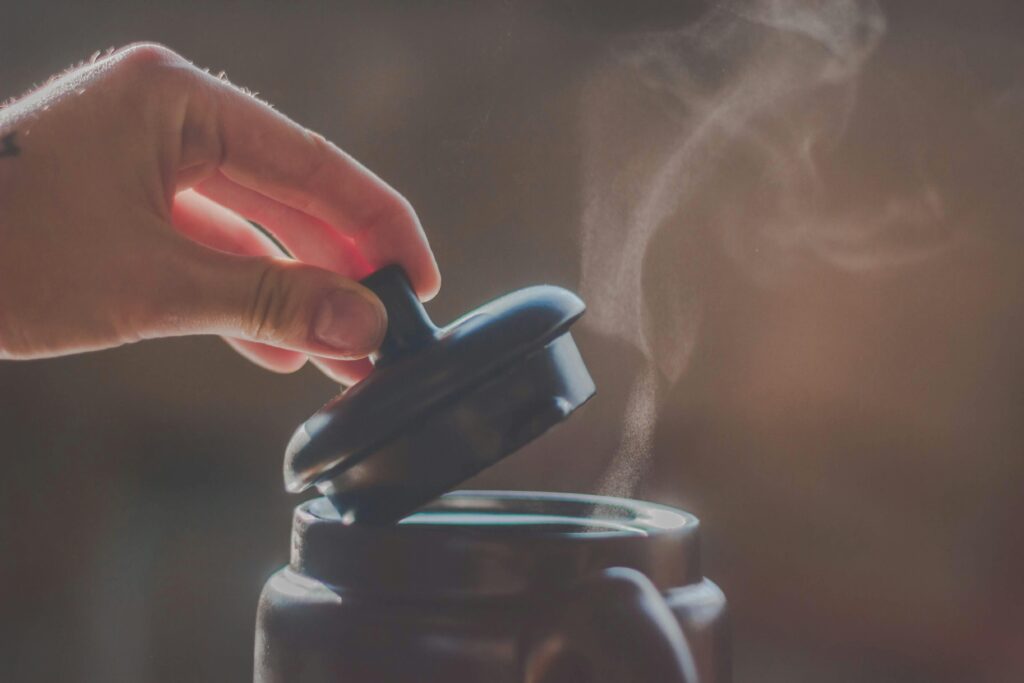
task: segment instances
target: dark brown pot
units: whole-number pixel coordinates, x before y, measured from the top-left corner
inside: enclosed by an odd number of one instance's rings
[[[725,595],[699,571],[698,519],[671,508],[629,500],[565,494],[497,492],[458,492],[449,494],[395,527],[346,526],[326,499],[311,500],[295,508],[291,562],[268,580],[261,598],[256,622],[255,683],[729,683],[730,665]]]

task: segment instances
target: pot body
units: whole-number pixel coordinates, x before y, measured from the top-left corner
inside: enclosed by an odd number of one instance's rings
[[[262,592],[257,617],[255,677],[256,683],[618,683],[652,681],[659,683],[730,683],[730,659],[726,604],[723,593],[699,572],[698,520],[680,511],[641,502],[591,496],[505,492],[455,492],[395,526],[375,528],[344,524],[322,498],[296,507],[290,564],[271,577]]]

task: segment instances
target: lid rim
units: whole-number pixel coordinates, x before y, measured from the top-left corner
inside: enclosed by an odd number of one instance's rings
[[[322,481],[333,478],[332,472],[336,472],[342,465],[354,466],[395,439],[402,432],[415,427],[416,423],[446,409],[455,401],[459,399],[459,394],[469,394],[488,382],[507,372],[517,363],[523,362],[535,355],[543,353],[556,341],[568,334],[567,330],[562,330],[560,334],[554,335],[541,346],[532,348],[524,348],[521,353],[486,369],[487,371],[468,376],[463,382],[453,386],[436,400],[398,417],[393,422],[393,428],[390,432],[349,451],[311,474],[299,477],[287,468],[288,459],[286,454],[285,487],[289,493],[302,493],[314,487]],[[307,421],[296,430],[305,432]]]

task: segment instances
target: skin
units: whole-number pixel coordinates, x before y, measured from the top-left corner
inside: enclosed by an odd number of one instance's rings
[[[389,262],[402,264],[421,299],[433,297],[440,285],[440,274],[417,216],[407,200],[346,153],[236,87],[197,68],[163,46],[138,43],[68,72],[0,110],[0,359],[32,359],[106,348],[151,338],[217,333],[247,359],[275,372],[295,372],[309,359],[343,384],[360,380],[371,368],[365,357],[380,344],[387,318],[379,299],[355,281]],[[289,253],[285,253],[245,219],[260,223]]]

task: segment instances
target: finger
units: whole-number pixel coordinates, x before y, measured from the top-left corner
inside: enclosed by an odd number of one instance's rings
[[[183,234],[200,243],[212,248],[235,254],[276,256],[282,254],[276,244],[244,220],[226,209],[191,191],[185,191],[176,195],[172,211],[172,219],[175,227]],[[295,372],[305,364],[307,357],[301,353],[244,340],[226,338],[225,341],[241,355],[252,362],[268,370],[283,373]]]
[[[210,200],[191,190],[184,190],[175,196],[172,208],[172,222],[177,230],[192,239],[208,247],[233,254],[261,256],[285,256],[276,244],[248,222],[232,211]]]
[[[224,341],[239,354],[251,362],[267,370],[278,373],[289,374],[297,371],[305,365],[309,357],[302,353],[265,344],[229,337],[223,337]]]
[[[386,313],[380,300],[368,289],[333,272],[288,259],[240,256],[210,249],[182,236],[174,248],[172,271],[161,275],[161,291],[145,293],[157,302],[154,313],[162,328],[148,331],[157,336],[213,333],[324,357],[351,360],[365,357],[380,345],[386,325]]]
[[[366,378],[373,371],[373,364],[367,359],[363,359],[351,361],[312,357],[311,362],[326,375],[335,381],[346,386],[350,386],[359,382]]]
[[[232,181],[219,172],[196,186],[196,190],[206,197],[259,224],[273,234],[292,256],[304,262],[337,272],[351,279],[361,279],[373,271],[351,240],[322,221],[303,213]]]
[[[232,181],[323,222],[352,239],[373,270],[392,263],[399,263],[405,268],[417,292],[428,299],[440,288],[440,274],[417,216],[409,204],[402,196],[354,159],[320,136],[303,128],[250,95],[214,76],[204,75],[203,79],[211,96],[207,105],[190,112],[189,116],[200,120],[186,122],[186,129],[213,130],[215,134],[191,136],[205,145],[204,154],[219,162],[220,171]]]
[[[201,183],[195,190],[204,196],[258,223],[271,232],[292,255],[304,262],[334,271],[353,279],[359,279],[369,274],[370,268],[349,240],[320,221],[237,184],[218,173]],[[329,377],[343,384],[350,385],[364,378],[373,367],[368,361],[350,361],[326,359],[313,359],[316,366]]]
[[[215,182],[209,182],[209,195],[216,203],[192,191],[179,192],[174,211],[178,221],[190,237],[209,246],[234,253],[263,254],[271,255],[281,253],[276,244],[235,214],[220,205],[226,204],[271,230],[292,253],[312,264],[331,269],[351,277],[360,273],[350,264],[362,262],[359,255],[343,237],[328,229],[319,221],[237,185],[218,174]],[[241,354],[257,364],[276,372],[293,372],[301,368],[308,357],[298,353],[253,342],[227,338],[227,342]],[[342,384],[350,385],[364,378],[373,369],[368,360],[351,361],[323,358],[314,360],[315,365],[330,378]],[[326,247],[318,239],[317,229],[324,229],[319,237],[327,242]],[[250,242],[254,234],[257,239],[256,245]]]

